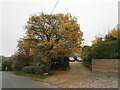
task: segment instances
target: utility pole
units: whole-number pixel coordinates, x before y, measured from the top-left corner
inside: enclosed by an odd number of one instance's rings
[[[51,15],[58,4],[59,0],[58,0],[55,5],[53,9],[52,10]]]

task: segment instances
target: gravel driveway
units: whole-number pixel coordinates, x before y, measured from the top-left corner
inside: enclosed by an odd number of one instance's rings
[[[71,69],[67,71],[54,71],[54,75],[50,76],[49,77],[45,79],[42,79],[40,80],[51,84],[57,85],[58,87],[69,88],[118,88],[118,78],[117,76],[109,75],[102,74],[98,73],[95,73],[88,69],[83,65],[81,64],[83,63],[77,62],[72,62],[70,63]]]

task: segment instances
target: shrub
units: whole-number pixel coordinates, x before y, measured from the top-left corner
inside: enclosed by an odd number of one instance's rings
[[[43,65],[39,66],[34,66],[36,67],[32,66],[26,66],[21,69],[22,72],[33,74],[41,74],[41,75],[46,72],[46,67]]]
[[[89,68],[91,68],[92,55],[92,51],[91,53],[92,47],[88,46],[84,46],[82,51],[82,55],[81,58],[83,59],[82,63]]]
[[[22,72],[34,74],[35,72],[35,70],[33,66],[26,66],[21,69]]]
[[[118,48],[118,41],[116,40],[112,40],[114,41],[110,41],[102,42],[92,47],[92,52],[91,50],[93,58],[96,59],[118,59],[119,58],[118,51],[119,51]]]
[[[43,65],[35,67],[35,73],[37,74],[41,74],[41,75],[47,71],[47,68]]]
[[[41,68],[42,68],[41,71],[42,69],[42,73],[43,73],[47,72],[47,68],[45,64],[43,64]]]
[[[51,69],[54,70],[65,70],[69,69],[69,57],[63,57],[65,58],[52,59],[53,61],[51,64]]]

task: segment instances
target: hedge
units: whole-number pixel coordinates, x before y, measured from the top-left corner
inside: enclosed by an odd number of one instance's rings
[[[118,44],[118,40],[113,40],[111,41],[104,41],[92,46],[85,46],[83,49],[82,54],[83,64],[88,67],[91,68],[92,60],[93,59],[120,59],[120,49],[119,51],[120,48]]]
[[[91,51],[91,47],[89,46],[84,46],[83,51],[82,49],[82,54],[81,58],[84,59],[82,61],[85,66],[89,68],[91,68],[92,55]]]
[[[41,75],[46,72],[46,70],[45,66],[41,65],[43,66],[34,66],[36,67],[32,66],[26,66],[21,69],[22,72],[33,74],[41,74]]]
[[[34,74],[35,72],[34,67],[32,66],[26,66],[22,68],[21,71],[26,72],[24,73],[29,73]]]
[[[97,59],[118,59],[119,57],[119,55],[118,50],[119,52],[118,47],[118,41],[116,40],[112,40],[114,41],[102,42],[92,47],[92,52],[91,50],[92,54],[92,58]]]

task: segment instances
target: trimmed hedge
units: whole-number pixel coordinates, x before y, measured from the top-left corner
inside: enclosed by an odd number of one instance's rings
[[[27,73],[35,74],[35,70],[33,66],[26,66],[22,68],[21,71]]]
[[[46,72],[46,67],[43,65],[39,66],[35,66],[37,67],[31,66],[26,66],[21,69],[22,72],[33,74],[42,74]]]
[[[120,59],[120,48],[118,44],[118,40],[114,40],[112,41],[104,41],[92,46],[85,46],[83,49],[82,54],[83,64],[88,67],[91,68],[92,60],[93,59]]]
[[[92,58],[97,59],[118,59],[119,57],[119,55],[118,50],[119,52],[118,47],[118,41],[116,40],[112,40],[114,41],[102,42],[92,47],[92,52],[91,50],[92,54]]]

